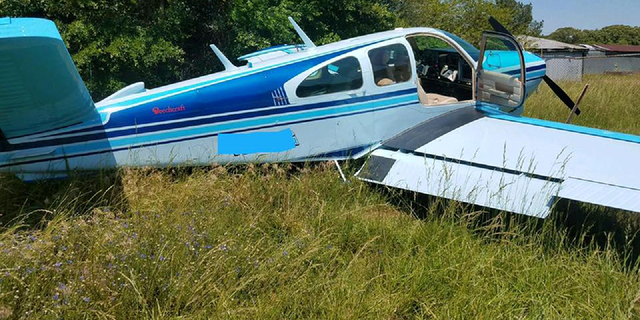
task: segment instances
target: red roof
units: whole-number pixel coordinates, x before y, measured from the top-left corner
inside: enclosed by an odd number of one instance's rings
[[[606,49],[609,51],[619,52],[634,53],[640,53],[640,46],[622,45],[598,45],[598,46]]]

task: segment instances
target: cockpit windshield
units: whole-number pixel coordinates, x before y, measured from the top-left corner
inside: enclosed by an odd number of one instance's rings
[[[477,48],[468,42],[461,38],[451,33],[444,31],[442,31],[445,35],[462,47],[462,49],[466,51],[471,57],[473,59],[477,62],[479,60],[480,52]]]

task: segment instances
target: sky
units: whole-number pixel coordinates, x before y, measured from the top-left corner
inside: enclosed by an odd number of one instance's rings
[[[544,20],[544,25],[543,34],[547,35],[559,28],[564,27],[572,27],[580,29],[598,29],[609,25],[620,24],[635,26],[640,26],[640,0],[521,0],[524,4],[533,3],[533,14],[535,20]]]

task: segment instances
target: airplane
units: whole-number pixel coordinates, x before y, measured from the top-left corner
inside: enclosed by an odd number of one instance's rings
[[[433,28],[401,28],[317,46],[293,19],[288,18],[304,44],[275,46],[237,58],[247,64],[236,67],[214,44],[210,46],[223,65],[225,71],[154,89],[147,89],[144,83],[135,83],[98,102],[93,101],[72,60],[54,22],[45,19],[25,18],[2,18],[0,22],[0,170],[27,181],[64,178],[75,171],[92,171],[121,167],[141,167],[196,166],[233,163],[335,161],[364,158],[369,159],[355,177],[368,182],[545,219],[557,199],[568,199],[640,213],[640,137],[607,131],[523,117],[526,99],[544,80],[572,110],[576,105],[546,74],[545,61],[524,49],[508,31],[492,18],[493,31],[484,32],[479,49],[454,34]]]

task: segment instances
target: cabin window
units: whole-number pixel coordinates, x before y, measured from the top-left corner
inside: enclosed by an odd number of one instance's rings
[[[374,49],[369,51],[368,55],[373,68],[374,80],[377,86],[385,86],[393,84],[405,82],[410,80],[412,75],[409,55],[405,46],[401,44],[394,44]]]
[[[361,88],[363,86],[362,69],[357,58],[353,57],[349,57],[336,61],[317,70],[310,74],[299,86],[296,92],[297,96],[302,98],[354,90]]]
[[[472,100],[472,84],[473,72],[471,67],[467,61],[449,42],[437,37],[426,35],[419,35],[417,36],[411,36],[407,38],[413,50],[417,69],[417,81],[419,98],[423,105],[431,106],[455,103],[462,101]]]

